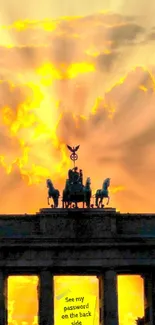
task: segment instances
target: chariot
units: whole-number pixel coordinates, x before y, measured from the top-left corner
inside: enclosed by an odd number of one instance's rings
[[[85,186],[83,184],[83,176],[82,171],[81,169],[78,173],[78,169],[77,167],[73,167],[75,168],[69,170],[68,173],[68,178],[67,178],[65,187],[63,191],[62,202],[63,208],[67,208],[74,204],[76,208],[78,203],[78,202],[82,202],[83,206],[83,208],[86,203],[86,207],[90,208],[91,190],[90,186],[91,182],[89,177],[87,178]]]

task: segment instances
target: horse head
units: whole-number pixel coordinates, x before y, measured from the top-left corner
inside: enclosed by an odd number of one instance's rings
[[[53,186],[52,181],[49,179],[47,179],[46,182],[48,188],[54,187]]]
[[[86,180],[86,186],[90,186],[91,182],[91,180],[89,176]]]
[[[106,178],[103,183],[103,189],[107,188],[106,189],[110,186],[110,181],[111,179],[110,178]]]

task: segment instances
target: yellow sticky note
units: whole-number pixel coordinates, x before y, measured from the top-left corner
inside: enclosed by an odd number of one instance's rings
[[[94,322],[96,310],[96,303],[97,297],[92,295],[88,295],[81,294],[83,295],[78,295],[71,293],[66,294],[64,297],[62,292],[62,297],[60,294],[57,300],[56,306],[55,321],[55,325],[94,325]]]

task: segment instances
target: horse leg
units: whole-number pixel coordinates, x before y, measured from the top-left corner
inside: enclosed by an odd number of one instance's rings
[[[90,208],[91,204],[91,192],[88,197],[88,202],[87,200],[88,204],[88,208]]]
[[[96,207],[98,207],[98,195],[96,193],[95,202]]]
[[[47,202],[49,206],[50,204],[49,199],[49,195],[47,198]]]
[[[59,207],[58,206],[58,197],[56,197],[55,200],[55,208]]]
[[[56,201],[53,197],[53,208],[56,208]]]
[[[82,203],[82,208],[85,208],[86,199],[85,198],[85,194],[83,192],[83,200],[81,201]]]
[[[86,207],[89,208],[90,206],[90,201],[88,196],[87,196],[85,201],[86,203]]]
[[[88,192],[85,198],[86,207],[89,208],[90,206],[90,202],[89,195]]]
[[[98,203],[98,199],[99,199],[98,195],[96,195],[96,199],[95,204],[97,208],[99,207]]]
[[[99,197],[97,203],[97,208],[100,208],[100,204]]]
[[[102,195],[99,202],[99,207],[101,207],[103,199]]]
[[[54,206],[54,208],[57,208],[58,206],[59,194],[57,190],[53,198]]]
[[[108,200],[107,201],[107,206],[109,204],[110,198],[111,197],[107,196]]]

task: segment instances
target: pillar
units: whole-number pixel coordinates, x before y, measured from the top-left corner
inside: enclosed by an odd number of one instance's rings
[[[155,271],[154,269],[152,276],[152,319],[154,325],[155,323],[155,273],[154,275]]]
[[[3,325],[7,325],[7,278],[3,272],[1,270],[0,273],[0,324]]]
[[[102,276],[97,276],[99,283],[99,325],[103,325],[104,323],[104,293],[103,289],[104,283],[104,277]]]
[[[107,270],[104,275],[104,282],[103,286],[104,294],[104,325],[118,325],[118,302],[117,283],[117,275],[115,271],[113,270]]]
[[[155,324],[153,322],[152,315],[153,317],[152,308],[152,278],[151,273],[149,274],[145,274],[144,277],[144,309],[144,324],[147,325],[151,325]]]
[[[54,325],[54,279],[50,271],[46,270],[42,270],[40,273],[39,290],[39,325]]]

